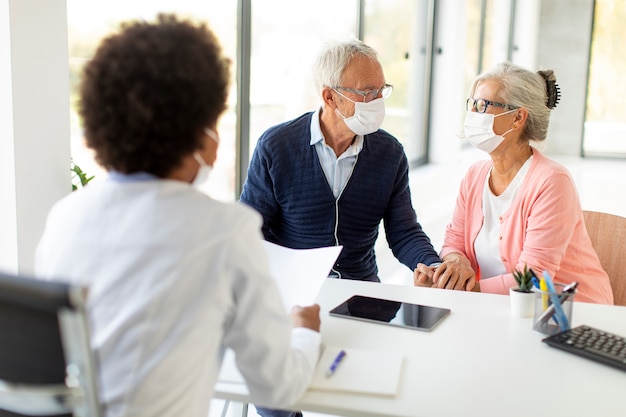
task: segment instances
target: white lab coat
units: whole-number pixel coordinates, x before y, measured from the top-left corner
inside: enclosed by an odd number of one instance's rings
[[[107,416],[206,417],[225,346],[232,348],[255,403],[286,409],[300,397],[310,382],[318,356],[320,335],[308,329],[293,329],[270,273],[262,242],[260,215],[243,205],[217,202],[183,182],[157,179],[123,182],[110,179],[73,193],[56,204],[50,212],[36,255],[36,274],[42,278],[66,281],[89,286],[88,310],[91,322],[92,342],[99,363],[101,394]]]

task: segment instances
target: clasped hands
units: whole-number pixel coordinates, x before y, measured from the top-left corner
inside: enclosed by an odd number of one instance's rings
[[[468,259],[458,254],[451,254],[444,259],[442,264],[437,267],[432,267],[419,263],[414,271],[414,285],[418,286],[447,289],[463,290],[468,291],[477,291],[478,289],[475,273],[470,264]]]

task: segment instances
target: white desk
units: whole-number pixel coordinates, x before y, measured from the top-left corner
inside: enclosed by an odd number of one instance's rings
[[[532,330],[532,319],[513,318],[510,313],[508,296],[451,291],[344,280],[328,279],[317,298],[322,310],[322,341],[328,345],[377,350],[401,352],[405,356],[398,394],[394,397],[307,391],[297,405],[299,409],[354,417],[375,416],[433,417],[446,416],[626,416],[626,373],[550,347],[540,341],[544,336]],[[431,332],[402,329],[328,316],[328,310],[354,294],[373,295],[383,298],[450,308],[452,313]],[[586,324],[622,335],[626,334],[626,308],[575,302],[572,325]],[[246,388],[241,384],[217,383],[215,397],[243,402],[249,402]]]

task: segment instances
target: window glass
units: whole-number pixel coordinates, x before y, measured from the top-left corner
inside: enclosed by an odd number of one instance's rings
[[[356,1],[319,0],[314,2],[305,2],[289,0],[255,0],[252,4],[251,72],[250,89],[250,156],[259,137],[267,128],[294,118],[306,112],[315,110],[320,104],[320,98],[314,88],[312,73],[312,67],[320,49],[327,40],[344,40],[356,37]]]
[[[623,102],[626,95],[626,84],[623,80],[626,73],[626,49],[623,44],[626,37],[626,3],[622,0],[595,0],[595,13],[592,38],[585,125],[583,143],[584,155],[607,156],[626,156],[626,113]]]
[[[480,74],[491,69],[497,64],[507,60],[509,52],[509,42],[512,1],[478,0],[466,0],[466,41],[465,48],[464,97],[469,97],[470,90],[474,79]],[[466,110],[464,100],[458,107],[464,114]],[[462,132],[463,126],[458,126]],[[469,146],[469,143],[465,142],[465,146]]]
[[[480,47],[481,39],[482,11],[481,6],[482,0],[467,0],[466,11],[466,24],[465,65],[464,78],[465,94],[468,95],[473,81],[480,72],[482,67],[481,58],[481,51]]]
[[[224,200],[234,200],[235,172],[235,126],[236,120],[234,108],[235,92],[235,82],[234,78],[236,61],[236,1],[226,2],[219,0],[152,0],[148,2],[135,2],[124,0],[97,1],[93,0],[67,0],[68,39],[71,92],[70,93],[71,149],[73,161],[87,174],[96,176],[96,180],[103,178],[106,173],[95,163],[92,152],[85,147],[80,122],[76,110],[81,72],[84,64],[92,57],[101,40],[107,35],[118,30],[120,22],[140,19],[153,21],[158,13],[175,13],[179,16],[195,21],[206,21],[219,38],[225,54],[232,59],[232,81],[228,107],[221,119],[218,128],[221,139],[218,157],[207,188],[213,197]]]
[[[482,57],[480,72],[486,71],[492,68],[497,64],[508,60],[509,52],[509,42],[511,19],[511,9],[512,5],[511,0],[507,1],[497,0],[486,0],[484,3],[485,7],[484,16],[484,35]]]
[[[425,131],[427,100],[428,91],[425,90],[425,79],[427,75],[426,48],[427,13],[428,5],[427,1],[416,2],[412,0],[366,0],[364,12],[364,41],[376,49],[385,73],[386,81],[394,86],[393,94],[386,100],[386,116],[382,127],[396,137],[403,145],[410,162],[425,161],[427,140]]]

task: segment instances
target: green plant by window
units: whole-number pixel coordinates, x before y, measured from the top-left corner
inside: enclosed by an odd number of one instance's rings
[[[71,164],[70,170],[72,173],[72,191],[76,191],[79,185],[82,187],[86,186],[94,177],[93,175],[90,176],[86,173],[77,165],[72,161]]]

